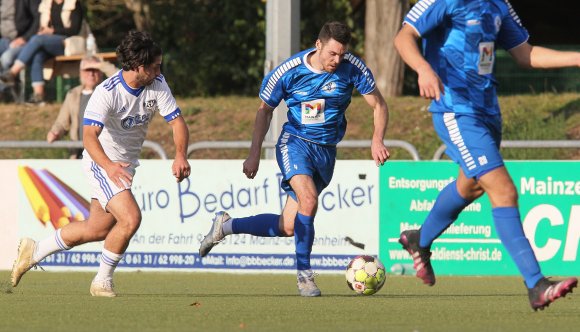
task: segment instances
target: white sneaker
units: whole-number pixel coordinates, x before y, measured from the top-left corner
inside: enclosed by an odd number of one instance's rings
[[[316,297],[321,296],[321,292],[314,281],[316,274],[311,271],[313,270],[299,270],[297,274],[297,284],[300,295],[304,297]]]
[[[90,292],[92,296],[103,297],[116,297],[117,295],[114,290],[114,284],[112,279],[94,279],[91,284],[90,288]]]
[[[199,256],[204,257],[209,253],[212,248],[224,239],[225,235],[224,235],[222,227],[225,222],[231,219],[230,215],[223,211],[216,213],[213,219],[213,223],[211,229],[201,242],[199,250]]]
[[[19,244],[17,257],[14,262],[12,270],[11,277],[12,286],[15,287],[18,285],[20,280],[24,274],[34,266],[35,266],[37,262],[33,261],[33,254],[36,249],[36,242],[29,238],[22,238]]]

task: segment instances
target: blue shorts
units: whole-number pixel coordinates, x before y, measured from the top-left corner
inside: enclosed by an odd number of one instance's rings
[[[276,146],[276,153],[277,161],[283,177],[281,184],[282,189],[295,200],[297,201],[296,195],[289,183],[290,179],[295,175],[309,175],[313,180],[319,194],[327,187],[332,178],[334,170],[336,158],[336,146],[330,145],[322,145],[301,139],[283,131]]]
[[[435,130],[440,138],[446,146],[446,154],[455,162],[459,164],[465,175],[469,178],[478,178],[487,173],[495,169],[504,165],[503,159],[499,150],[500,149],[502,120],[501,115],[489,115],[481,116],[470,114],[442,113],[432,113],[432,117]]]

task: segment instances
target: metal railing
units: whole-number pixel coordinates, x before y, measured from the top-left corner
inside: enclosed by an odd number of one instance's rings
[[[5,148],[15,149],[24,148],[83,148],[82,141],[56,141],[52,143],[49,143],[45,141],[0,141],[0,149]],[[156,142],[145,140],[142,146],[151,149],[162,159],[168,159],[166,154],[162,146]]]
[[[528,140],[524,141],[520,140],[507,140],[501,142],[501,148],[580,148],[580,140]],[[433,156],[433,160],[440,160],[447,146],[441,145],[436,151]]]
[[[512,140],[501,141],[501,148],[580,148],[580,140],[534,140],[530,141]],[[57,141],[50,143],[43,141],[0,141],[0,149],[7,148],[11,149],[30,148],[83,148],[82,141]],[[188,156],[195,151],[203,149],[248,149],[251,145],[251,141],[199,141],[188,146],[187,151]],[[410,154],[413,160],[417,161],[421,159],[416,148],[411,144],[405,141],[399,140],[384,140],[384,144],[389,148],[395,147],[404,149]],[[368,148],[371,144],[371,140],[345,140],[338,144],[338,148]],[[162,159],[168,159],[167,155],[162,146],[158,143],[148,140],[144,140],[143,147],[151,149]],[[440,160],[446,148],[446,145],[441,145],[434,153],[432,160]],[[264,148],[275,148],[275,142],[265,141],[262,146]]]
[[[187,151],[188,156],[194,151],[202,149],[248,149],[251,145],[251,141],[200,141],[189,145]],[[398,140],[384,140],[384,144],[389,148],[396,147],[404,149],[409,152],[414,161],[420,160],[419,154],[414,146],[406,141]],[[346,140],[341,142],[336,146],[339,148],[368,148],[372,145],[370,140]],[[276,143],[271,141],[264,141],[262,147],[265,148],[274,148]]]

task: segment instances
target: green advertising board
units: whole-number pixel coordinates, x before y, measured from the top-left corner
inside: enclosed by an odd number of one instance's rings
[[[561,161],[515,161],[505,163],[518,189],[520,209],[524,230],[540,263],[543,273],[548,276],[580,276],[579,246],[580,238],[580,163]],[[419,228],[429,212],[440,190],[457,176],[458,166],[448,161],[395,162],[387,163],[380,171],[380,228],[379,257],[387,267],[412,264],[411,258],[398,242],[399,235],[403,230]],[[432,262],[437,275],[519,275],[517,268],[499,240],[494,228],[489,199],[485,194],[465,209],[458,218],[432,245]]]

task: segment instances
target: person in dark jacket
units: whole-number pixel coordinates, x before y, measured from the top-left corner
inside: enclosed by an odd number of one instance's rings
[[[64,54],[64,41],[67,37],[78,35],[81,29],[83,17],[82,7],[80,1],[74,0],[41,0],[38,9],[39,16],[35,19],[33,18],[33,27],[38,27],[35,34],[28,40],[20,52],[16,60],[9,70],[0,75],[0,80],[8,85],[14,84],[17,74],[28,65],[30,69],[32,85],[34,93],[29,102],[33,104],[44,104],[44,82],[42,72],[44,62],[49,58]]]

